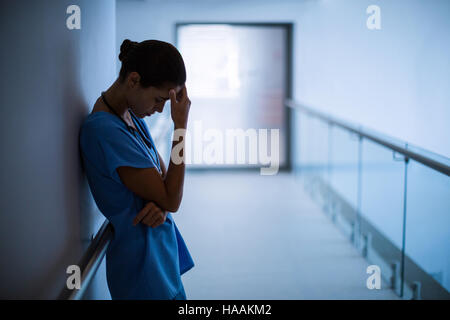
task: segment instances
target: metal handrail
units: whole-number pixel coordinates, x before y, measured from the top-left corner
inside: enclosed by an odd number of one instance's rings
[[[105,255],[112,238],[113,232],[112,233],[113,228],[110,222],[106,218],[104,222],[89,246],[86,252],[83,256],[78,265],[81,271],[80,289],[68,289],[66,285],[60,295],[59,299],[64,300],[80,300],[90,283],[102,261]]]
[[[422,164],[448,176],[450,175],[450,166],[444,163],[437,161],[426,156],[403,147],[394,144],[382,138],[364,131],[360,128],[354,126],[343,121],[316,110],[313,109],[291,99],[287,99],[285,103],[289,108],[301,110],[318,118],[330,124],[338,126],[358,135],[390,149],[405,156],[406,158],[414,160]]]

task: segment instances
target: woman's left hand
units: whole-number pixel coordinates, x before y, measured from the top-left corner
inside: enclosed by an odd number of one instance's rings
[[[133,220],[133,225],[135,226],[140,222],[150,227],[155,228],[164,223],[166,219],[168,212],[163,210],[157,206],[154,202],[148,202],[140,212],[136,216]]]

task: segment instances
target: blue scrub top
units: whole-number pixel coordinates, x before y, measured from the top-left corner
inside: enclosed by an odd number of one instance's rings
[[[116,168],[123,166],[142,168],[160,167],[158,155],[147,147],[138,133],[134,136],[117,116],[107,112],[99,111],[88,115],[84,120],[80,132],[80,146],[84,167],[93,197],[99,209],[111,223],[114,229],[113,237],[106,254],[106,265],[107,281],[112,299],[172,299],[184,290],[180,276],[195,266],[192,258],[170,212],[162,225],[152,228],[140,223],[135,226],[131,222],[148,201],[135,194],[124,185],[117,173]],[[136,122],[139,121],[150,139],[150,144],[155,145],[144,120],[138,118],[133,114],[135,125],[145,139],[146,136]],[[150,154],[158,161],[154,163]]]

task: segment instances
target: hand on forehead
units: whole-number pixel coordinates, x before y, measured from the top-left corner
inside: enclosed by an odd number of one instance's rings
[[[177,100],[180,100],[178,99],[182,98],[183,94],[183,88],[186,86],[184,85],[180,85],[176,87],[169,87],[168,92],[168,96],[170,96],[169,92],[172,90],[175,90]]]

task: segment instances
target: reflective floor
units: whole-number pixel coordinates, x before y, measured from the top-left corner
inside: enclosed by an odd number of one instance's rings
[[[173,215],[197,266],[182,276],[188,299],[399,299],[382,281],[380,290],[369,290],[366,286],[368,263],[361,257],[349,241],[321,211],[319,207],[304,193],[303,188],[290,174],[283,173],[273,176],[261,176],[258,171],[240,172],[235,173],[203,171],[186,173],[183,202],[178,212]]]

